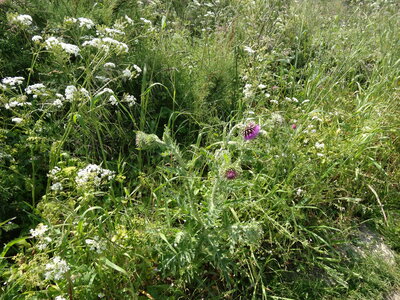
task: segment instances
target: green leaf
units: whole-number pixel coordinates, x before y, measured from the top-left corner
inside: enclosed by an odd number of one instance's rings
[[[112,262],[106,258],[101,259],[103,260],[106,265],[115,270],[127,276],[128,278],[129,276],[129,275],[126,270],[125,270]]]
[[[28,238],[30,237],[20,237],[22,238],[18,238],[13,240],[6,244],[3,250],[0,255],[0,258],[4,258],[9,249],[14,245],[23,242],[21,241],[25,241]]]

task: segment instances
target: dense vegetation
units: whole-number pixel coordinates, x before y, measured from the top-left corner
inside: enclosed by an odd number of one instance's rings
[[[387,262],[379,255],[361,250],[360,227],[381,234],[394,251],[400,251],[400,118],[400,6],[397,0],[208,0],[104,0],[100,1],[17,0],[0,2],[0,242],[0,299],[382,299],[400,284],[400,272],[395,262]]]

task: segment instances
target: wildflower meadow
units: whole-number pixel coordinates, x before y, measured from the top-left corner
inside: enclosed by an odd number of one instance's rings
[[[125,299],[336,299],[395,300],[400,298],[400,7],[397,0],[189,0],[0,0],[0,299],[52,299],[56,300]]]

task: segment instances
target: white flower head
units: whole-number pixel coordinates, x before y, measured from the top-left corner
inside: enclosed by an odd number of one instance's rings
[[[104,64],[104,68],[106,68],[111,69],[116,67],[116,65],[114,64],[115,63],[109,62]]]
[[[101,184],[114,178],[114,172],[94,164],[89,164],[84,168],[79,170],[77,175],[75,179],[75,183],[76,182],[78,187],[84,187],[92,185],[96,186],[96,187],[101,185]]]
[[[90,95],[87,89],[83,88],[80,88],[79,91],[84,97],[89,98],[90,98]]]
[[[304,191],[303,189],[299,188],[298,188],[296,192],[296,195],[299,196],[303,195]]]
[[[316,142],[315,144],[315,148],[318,149],[323,149],[325,147],[324,143],[322,143]]]
[[[17,85],[21,85],[23,83],[24,79],[24,77],[6,77],[2,79],[2,83],[7,86],[13,87]]]
[[[74,95],[77,91],[77,88],[75,86],[71,85],[69,86],[67,86],[65,90],[65,96],[66,100],[71,101],[73,100],[74,96]]]
[[[151,21],[142,17],[142,18],[139,19],[144,22],[146,24],[152,25],[151,24],[153,23]]]
[[[60,280],[63,276],[70,268],[65,260],[62,259],[58,256],[52,258],[51,262],[46,264],[45,268],[47,272],[45,274],[45,279],[50,280],[48,279]]]
[[[12,122],[13,122],[17,124],[21,123],[23,120],[22,118],[14,117],[13,119],[12,117]]]
[[[256,51],[251,48],[247,46],[244,47],[244,51],[245,51],[249,54],[254,54]]]
[[[104,83],[110,81],[110,78],[103,76],[95,76],[95,80],[96,79]]]
[[[132,77],[132,72],[128,69],[126,69],[122,71],[122,75],[124,78],[131,79]]]
[[[68,17],[64,18],[64,23],[67,24],[75,24],[77,21],[77,19],[72,17]]]
[[[37,229],[30,229],[30,234],[31,232],[32,237],[42,237],[47,230],[48,230],[48,226],[41,223],[35,228]]]
[[[92,239],[87,239],[86,238],[85,243],[90,246],[90,250],[95,251],[98,253],[102,253],[106,248],[104,241],[103,241],[97,236],[96,236]]]
[[[72,55],[77,56],[79,55],[80,49],[78,46],[71,44],[61,42],[60,45],[65,52]]]
[[[51,170],[49,171],[48,176],[48,177],[52,179],[56,179],[57,178],[57,174],[61,171],[61,168],[57,166],[56,166]]]
[[[128,107],[129,105],[130,107],[136,104],[136,100],[138,100],[132,95],[125,95],[123,99],[124,102],[128,103]]]
[[[60,42],[58,38],[54,37],[50,37],[45,40],[46,49],[49,50],[58,45],[60,45],[61,42]]]
[[[134,63],[133,67],[136,71],[137,73],[141,73],[142,71],[142,69],[138,66],[135,64]]]
[[[44,38],[40,37],[42,36],[36,35],[32,37],[32,41],[35,42],[39,42]]]
[[[119,54],[126,53],[130,50],[129,49],[128,45],[122,42],[121,42],[109,37],[105,37],[101,38],[93,38],[92,40],[86,41],[81,45],[84,47],[90,46],[107,52],[114,48],[118,55]]]
[[[244,86],[243,93],[245,98],[251,98],[252,94],[253,96],[252,86],[251,84],[247,84]]]
[[[29,96],[29,94],[33,94],[36,95],[40,93],[45,89],[45,85],[40,83],[36,84],[30,85],[26,88],[25,87],[25,91]]]
[[[124,17],[128,24],[132,25],[134,22],[131,18],[126,15],[124,16],[126,17]]]
[[[86,18],[81,17],[77,19],[79,22],[79,27],[87,27],[85,28],[90,29],[95,26],[94,22],[91,19],[87,18]]]
[[[57,99],[53,101],[52,105],[57,108],[61,108],[63,105],[63,103],[61,99]]]
[[[110,104],[116,106],[114,105],[118,105],[118,101],[114,95],[111,95],[109,99],[109,102]]]
[[[98,96],[99,96],[106,93],[113,94],[114,94],[114,91],[112,89],[108,88],[104,88],[104,89],[100,91],[95,95]]]
[[[59,182],[55,183],[50,187],[51,190],[56,191],[62,191],[63,189],[63,187],[61,183]]]
[[[270,102],[274,104],[279,104],[279,101],[275,99],[270,100]]]
[[[29,26],[31,25],[33,20],[31,16],[30,15],[22,14],[21,15],[15,16],[15,17],[11,19],[11,23],[24,26]]]

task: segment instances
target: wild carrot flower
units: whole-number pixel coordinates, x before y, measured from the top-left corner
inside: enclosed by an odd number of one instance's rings
[[[16,24],[24,26],[28,26],[32,24],[32,17],[29,15],[21,14],[23,15],[18,15],[11,19],[11,23],[14,24]]]
[[[31,232],[32,237],[42,237],[47,230],[48,230],[48,226],[41,223],[35,228],[37,229],[30,229],[30,234]]]
[[[62,259],[58,256],[54,257],[53,257],[50,263],[46,264],[45,268],[47,272],[45,274],[45,279],[49,279],[60,280],[63,276],[70,268],[65,260]]]
[[[112,180],[115,176],[114,172],[94,164],[89,164],[84,168],[79,170],[77,175],[75,179],[76,184],[77,183],[78,187],[85,187],[91,184],[94,184],[95,186],[99,186],[107,181],[108,181]]]
[[[23,120],[22,118],[14,117],[16,118],[12,118],[12,122],[16,123],[17,124],[21,123]]]
[[[251,140],[257,137],[260,132],[261,126],[253,122],[249,122],[251,123],[247,124],[244,130],[243,135],[245,140]]]

